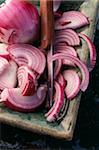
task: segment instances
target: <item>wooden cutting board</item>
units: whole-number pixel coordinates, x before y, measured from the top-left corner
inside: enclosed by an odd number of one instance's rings
[[[59,125],[57,124],[51,124],[47,123],[44,117],[44,112],[32,113],[25,114],[27,113],[21,113],[13,111],[5,107],[1,104],[0,105],[0,121],[11,125],[12,126],[20,127],[21,128],[26,130],[30,130],[32,132],[49,135],[52,136],[63,139],[70,140],[73,138],[73,135],[75,127],[78,111],[81,98],[81,93],[79,93],[79,94],[73,101],[69,102],[68,109],[67,113],[63,121]],[[90,22],[90,26],[87,27],[83,29],[83,33],[84,33],[89,36],[93,41],[94,37],[94,36],[96,24],[96,18],[99,6],[99,0],[86,0],[85,2],[81,1],[77,1],[65,2],[64,0],[64,9],[69,10],[73,9],[75,10],[80,9],[85,15],[89,17]],[[78,49],[79,54],[82,58],[83,60],[87,61],[89,52],[87,47],[85,43],[84,44],[82,49]],[[81,50],[84,49],[83,51]]]

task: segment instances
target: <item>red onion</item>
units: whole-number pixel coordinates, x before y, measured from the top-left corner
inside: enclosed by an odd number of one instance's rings
[[[39,26],[39,17],[38,12],[35,6],[28,2],[29,1],[17,0],[11,0],[13,1],[8,1],[3,5],[0,8],[0,41],[3,42],[12,44],[13,43],[28,43],[28,42],[36,40],[38,36]]]
[[[55,88],[57,92],[55,99],[55,101],[51,109],[52,111],[48,114],[50,115],[46,114],[45,116],[47,116],[47,121],[52,122],[56,120],[54,119],[57,119],[59,113],[64,101],[64,92],[61,86],[55,81]]]
[[[10,60],[10,56],[8,51],[7,50],[8,45],[4,44],[5,43],[0,43],[0,57],[2,57],[8,60]]]
[[[18,88],[8,89],[4,89],[4,90],[1,94],[1,102],[2,102],[8,107],[14,110],[22,112],[29,112],[33,111],[43,104],[44,100],[45,100],[46,92],[46,87],[44,86],[40,87],[39,87],[36,93],[32,96],[22,96],[20,92],[20,89]]]
[[[84,34],[81,33],[79,34],[80,38],[81,38],[87,42],[89,48],[90,54],[90,66],[88,67],[89,71],[92,71],[95,66],[96,62],[96,50],[94,45],[90,39],[89,37]]]
[[[9,62],[4,58],[0,57],[0,73],[1,75],[3,71],[9,66]]]
[[[51,62],[56,60],[59,59],[64,59],[68,60],[72,62],[76,65],[77,65],[80,70],[82,74],[82,81],[80,87],[81,90],[84,91],[87,89],[89,82],[89,73],[87,68],[86,65],[77,58],[68,54],[57,53],[59,54],[55,54],[52,56],[53,57],[49,59],[49,63],[51,63]]]
[[[88,18],[83,14],[81,12],[77,11],[67,11],[69,12],[64,12],[61,18],[57,20],[56,19],[55,25],[55,29],[58,30],[69,28],[74,29],[76,29],[89,24]],[[68,23],[64,23],[69,21],[71,22],[67,24]]]
[[[54,74],[54,78],[56,78],[60,71],[62,64],[62,60],[59,60],[55,61]]]
[[[69,45],[72,46],[76,46],[80,44],[80,40],[79,37],[75,31],[71,29],[64,29],[66,30],[61,30],[56,32],[55,44],[57,45],[57,43],[63,42],[64,44],[64,42]]]
[[[63,46],[57,46],[57,52],[59,52],[65,54],[69,54],[74,56],[77,57],[77,54],[74,48],[69,46],[65,46],[67,45]],[[65,64],[71,66],[75,66],[74,63],[71,62],[71,61],[64,59],[62,61],[65,66]]]
[[[49,112],[45,114],[45,117],[49,116],[53,111],[54,110],[54,106],[58,105],[57,104],[57,99],[58,97],[57,96],[59,95],[59,91],[57,90],[57,86],[55,84],[55,93],[54,97],[53,101],[54,99],[54,104],[52,108],[48,111]],[[57,79],[57,83],[60,84],[60,85],[63,90],[61,91],[64,91],[66,84],[66,82],[62,74],[59,74],[58,78]]]
[[[14,59],[19,66],[23,65],[23,62],[23,61],[20,60],[24,60],[27,62],[29,62],[25,64],[29,66],[28,67],[32,69],[38,73],[38,74],[42,74],[45,68],[46,61],[45,58],[44,54],[37,48],[31,45],[27,44],[20,44],[22,45],[18,44],[14,44],[8,47],[8,51],[9,51],[12,58],[13,59]]]
[[[33,70],[32,72],[28,67],[24,66],[20,66],[22,67],[19,67],[18,71],[17,75],[18,73],[18,79],[20,90],[21,90],[21,94],[24,96],[28,96],[33,95],[35,91],[35,87],[36,83],[35,84],[36,80],[36,77],[34,73],[33,74]]]
[[[71,69],[64,71],[63,74],[64,77],[67,82],[67,84],[65,90],[66,95],[68,100],[70,100],[74,98],[76,95],[77,97],[77,95],[80,90],[80,79],[76,71],[74,70],[69,70]]]
[[[9,65],[7,65],[5,69],[0,75],[0,89],[2,90],[6,88],[12,88],[16,86],[17,82],[17,68],[18,68],[15,62],[13,61],[9,61]]]

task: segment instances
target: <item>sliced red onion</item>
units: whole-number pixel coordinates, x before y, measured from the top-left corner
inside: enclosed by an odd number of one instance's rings
[[[44,86],[40,87],[39,87],[36,93],[32,96],[22,96],[19,88],[8,89],[4,89],[4,90],[1,94],[1,102],[2,102],[8,107],[14,110],[22,112],[29,112],[33,111],[43,104],[44,100],[45,100],[46,92],[46,87]]]
[[[28,67],[32,69],[38,73],[38,74],[42,74],[45,68],[46,62],[44,54],[37,48],[31,45],[27,44],[20,44],[22,45],[18,44],[14,44],[8,47],[8,51],[9,51],[12,58],[13,59],[14,59],[19,66],[23,65],[23,63],[23,61],[20,60],[25,60],[24,62],[26,62],[25,61],[29,63],[25,63],[27,64],[24,63],[26,65],[28,65]]]
[[[9,66],[9,62],[4,58],[0,56],[0,74],[2,74],[5,69]]]
[[[64,101],[64,92],[60,85],[56,82],[55,83],[55,88],[57,92],[57,93],[54,104],[53,105],[51,109],[54,111],[50,111],[52,112],[46,117],[48,118],[46,118],[48,122],[52,122],[56,120],[58,116],[59,113]]]
[[[74,56],[77,57],[77,54],[74,48],[66,45],[64,46],[57,46],[57,52],[65,54],[69,54]],[[65,64],[71,66],[75,66],[75,64],[68,60],[64,59],[63,58],[62,62],[65,66]]]
[[[8,45],[4,44],[5,43],[0,43],[0,57],[2,57],[8,60],[10,60],[10,56],[8,51],[7,50]]]
[[[35,90],[36,82],[35,84],[36,80],[36,77],[33,71],[31,71],[28,67],[24,66],[22,66],[18,68],[18,74],[17,72],[18,76],[18,80],[20,89],[21,90],[21,94],[24,96],[29,96],[34,94]]]
[[[57,43],[62,43],[60,42],[64,43],[64,42],[69,45],[71,46],[75,46],[80,45],[80,40],[78,35],[74,30],[70,29],[64,29],[66,30],[61,30],[56,32],[55,34],[56,38],[55,39],[55,43],[57,46]]]
[[[77,58],[68,54],[57,53],[59,54],[55,54],[52,56],[53,57],[49,59],[49,63],[51,63],[51,62],[56,60],[59,59],[64,59],[68,60],[72,62],[76,65],[77,65],[81,72],[82,76],[82,81],[80,87],[81,90],[84,91],[87,89],[89,82],[89,73],[87,68],[86,65]]]
[[[77,95],[80,90],[80,79],[76,71],[74,70],[69,70],[71,69],[64,71],[63,74],[64,78],[67,82],[67,84],[65,90],[66,95],[68,100],[70,100],[74,98],[76,95],[77,97]]]
[[[92,71],[95,66],[96,62],[96,50],[95,46],[92,42],[89,37],[84,34],[80,33],[79,36],[81,38],[87,42],[89,48],[90,54],[90,66],[88,67],[89,71]]]
[[[62,74],[60,73],[57,79],[57,82],[64,88],[65,88],[67,83]]]
[[[16,86],[17,82],[17,68],[18,68],[17,64],[13,61],[11,61],[13,60],[9,61],[9,65],[7,65],[5,70],[0,74],[0,89],[2,90],[6,88],[12,88]]]
[[[17,0],[7,1],[4,5],[3,4],[0,8],[0,41],[3,42],[12,44],[15,43],[26,43],[31,41],[35,41],[36,40],[38,36],[39,26],[39,15],[37,10],[36,7],[27,1]]]
[[[54,109],[57,104],[57,100],[59,93],[58,89],[57,91],[57,87],[54,83],[55,87],[55,94],[53,100],[54,100],[54,104],[50,110],[45,114],[45,117],[47,117],[52,113]],[[62,74],[59,74],[59,75],[57,79],[57,83],[60,84],[62,90],[64,93],[65,85],[66,87],[66,82]]]
[[[55,30],[60,30],[69,28],[74,29],[76,29],[84,26],[89,24],[88,18],[82,13],[78,11],[67,11],[69,12],[64,12],[61,18],[57,20],[56,19],[55,26]],[[67,24],[66,22],[68,22],[69,21],[71,22]]]
[[[62,64],[62,60],[58,60],[56,61],[55,62],[54,75],[54,80],[56,78],[59,73],[61,69]]]

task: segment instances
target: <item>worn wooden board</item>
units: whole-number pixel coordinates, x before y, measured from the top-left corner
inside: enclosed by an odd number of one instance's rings
[[[68,140],[70,140],[72,139],[75,126],[76,122],[77,116],[78,111],[81,98],[81,92],[80,92],[77,98],[76,98],[72,101],[69,104],[67,113],[64,119],[61,123],[62,124],[51,124],[47,123],[44,117],[44,113],[43,112],[31,113],[26,114],[24,113],[19,113],[11,110],[5,107],[1,104],[0,107],[0,121],[11,125],[14,126],[16,126],[26,130],[29,130],[36,133],[44,134]],[[90,26],[83,29],[83,33],[87,34],[92,40],[94,37],[96,22],[96,17],[98,10],[99,4],[99,0],[86,0],[85,2],[79,1],[77,1],[77,7],[72,7],[75,5],[75,1],[71,1],[71,4],[72,8],[70,7],[71,9],[78,8],[85,14],[89,17],[91,23]],[[85,43],[82,49],[79,49],[77,50],[80,56],[83,60],[87,61],[88,57],[88,49]],[[67,7],[68,3],[67,1],[67,4],[65,3]],[[80,3],[81,3],[83,4],[80,5]],[[79,8],[79,4],[80,6]]]

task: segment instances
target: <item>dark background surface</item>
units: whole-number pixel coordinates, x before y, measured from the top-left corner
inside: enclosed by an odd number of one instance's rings
[[[31,150],[38,149],[36,150],[42,149],[51,150],[55,149],[58,150],[99,150],[99,30],[96,30],[96,33],[94,42],[96,46],[97,50],[97,63],[95,68],[91,74],[90,80],[90,84],[88,90],[83,94],[81,102],[77,120],[74,136],[73,140],[71,142],[67,142],[62,140],[55,139],[47,136],[34,134],[20,129],[16,128],[3,124],[1,124],[1,133],[0,146],[0,150]]]

